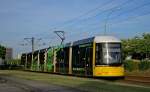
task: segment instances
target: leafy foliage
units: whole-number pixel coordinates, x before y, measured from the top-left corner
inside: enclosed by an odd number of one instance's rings
[[[133,68],[134,64],[132,60],[127,60],[129,61],[125,61],[124,64],[125,70],[132,71],[133,71]]]
[[[140,37],[138,37],[138,36],[131,39],[123,40],[122,41],[122,46],[123,56],[124,58],[128,56],[132,56],[132,58],[137,59],[146,59],[144,58],[150,59],[150,33],[145,33]]]
[[[144,71],[150,69],[150,61],[146,60],[139,61],[131,60],[125,60],[124,63],[125,70],[130,71],[130,72],[133,71]]]
[[[21,64],[21,60],[19,59],[12,59],[8,61],[7,64],[12,65],[20,65]]]
[[[146,60],[142,61],[139,63],[139,70],[143,70],[142,71],[150,69],[150,62]]]
[[[5,59],[6,49],[5,47],[0,45],[0,58]]]

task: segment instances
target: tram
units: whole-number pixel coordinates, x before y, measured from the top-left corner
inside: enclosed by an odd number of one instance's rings
[[[41,51],[39,49],[39,55],[37,60],[32,60],[31,61],[31,56],[29,61],[28,59],[29,58],[28,54],[32,54],[30,53],[22,54],[22,60],[24,63],[24,65],[30,64],[32,65],[28,65],[31,66],[30,70],[35,71],[51,72],[55,73],[66,74],[83,76],[98,77],[124,77],[124,70],[123,63],[121,57],[121,42],[118,38],[111,36],[97,36],[89,38],[80,40],[74,42],[68,43],[62,46],[53,47],[43,50],[45,51],[44,55],[40,54]],[[33,65],[33,61],[34,61],[34,70],[32,67]],[[43,60],[43,63],[41,64],[40,65],[41,60]],[[43,70],[39,68],[43,66]],[[34,55],[33,53],[33,59],[34,57],[35,53]],[[39,59],[43,57],[44,59]],[[30,62],[32,62],[32,63],[27,63]],[[26,61],[25,59],[26,56]],[[37,61],[37,65],[36,63]],[[37,66],[37,70],[36,68]]]

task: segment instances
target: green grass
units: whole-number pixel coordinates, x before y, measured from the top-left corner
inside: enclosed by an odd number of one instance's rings
[[[150,92],[150,86],[149,88],[139,87],[128,85],[124,85],[120,83],[112,82],[105,81],[96,79],[83,78],[68,76],[57,75],[51,74],[37,73],[31,72],[15,71],[10,70],[12,71],[10,71],[6,70],[2,71],[1,69],[0,74],[4,74],[15,77],[29,80],[33,80],[42,82],[51,84],[58,85],[62,86],[69,87],[82,90],[84,91],[93,92],[121,92],[119,91],[124,92]]]

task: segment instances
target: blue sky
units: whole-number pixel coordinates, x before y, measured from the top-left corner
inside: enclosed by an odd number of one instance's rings
[[[63,30],[66,34],[66,38],[65,42],[75,41],[76,40],[96,35],[100,35],[104,34],[104,25],[107,20],[106,26],[106,30],[107,34],[115,36],[122,39],[126,38],[130,38],[141,34],[145,32],[150,33],[150,0],[0,0],[0,44],[4,45],[8,47],[12,47],[14,50],[14,57],[19,53],[31,51],[31,47],[30,43],[24,40],[25,37],[35,37],[36,39],[42,38],[41,41],[36,41],[36,48],[42,48],[47,47],[50,45],[55,45],[60,43],[59,38],[52,31],[59,30]],[[26,43],[28,44],[25,46],[21,46],[21,44]],[[39,45],[45,42],[46,44],[45,46]]]

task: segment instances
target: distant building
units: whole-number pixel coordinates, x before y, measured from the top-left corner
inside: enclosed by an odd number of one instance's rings
[[[11,48],[6,48],[6,52],[5,59],[6,61],[12,59],[13,53],[13,49]]]

